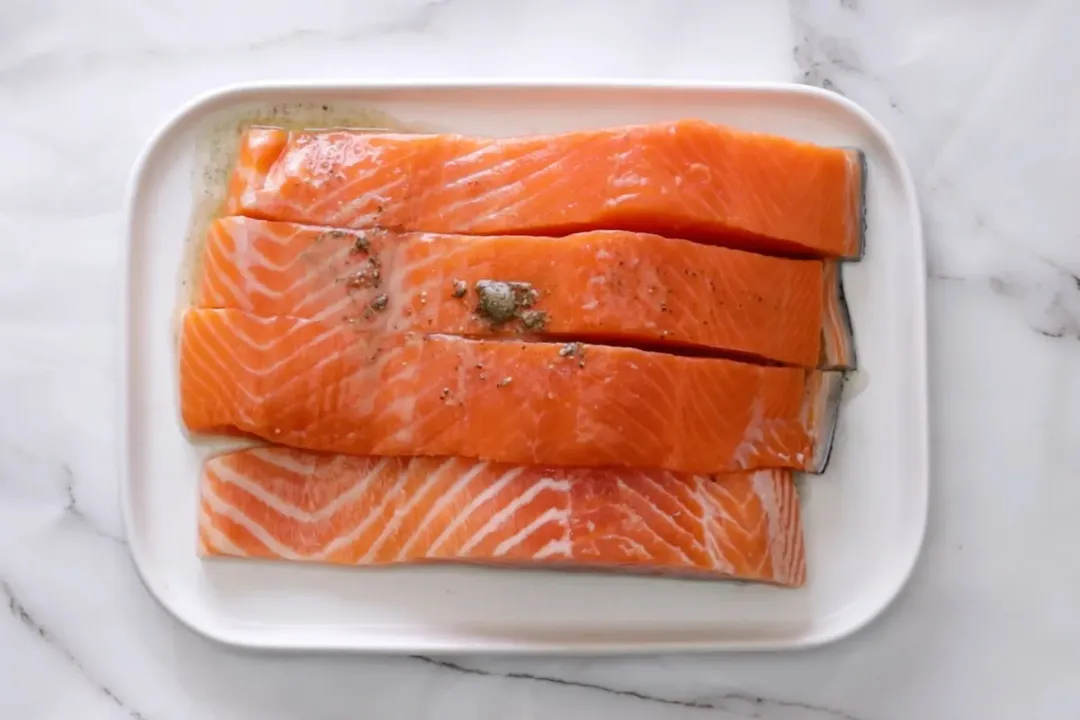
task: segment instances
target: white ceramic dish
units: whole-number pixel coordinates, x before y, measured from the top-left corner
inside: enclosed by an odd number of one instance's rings
[[[886,130],[857,106],[839,96],[804,86],[544,83],[409,83],[397,85],[292,84],[228,89],[201,98],[181,110],[152,140],[134,169],[128,197],[128,234],[125,259],[121,470],[123,513],[134,561],[149,591],[176,617],[200,633],[228,644],[261,648],[412,652],[628,652],[797,648],[821,644],[849,634],[879,614],[902,588],[917,558],[925,530],[929,482],[924,255],[916,197],[909,171]],[[203,175],[196,143],[210,125],[241,113],[298,103],[331,108],[370,106],[404,121],[447,131],[502,135],[663,120],[688,116],[825,143],[862,147],[868,160],[868,229],[866,259],[845,269],[845,282],[856,334],[861,372],[848,383],[832,460],[826,474],[803,481],[809,581],[807,588],[795,591],[739,584],[598,575],[437,567],[364,570],[252,562],[201,561],[196,555],[196,483],[202,451],[186,441],[178,419],[171,322],[193,198],[192,179]]]

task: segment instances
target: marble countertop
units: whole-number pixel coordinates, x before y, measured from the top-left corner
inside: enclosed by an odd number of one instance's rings
[[[81,3],[15,1],[0,7],[0,234],[0,550],[0,717],[81,719],[522,717],[755,718],[770,720],[877,720],[1077,717],[1080,713],[1080,565],[1071,553],[1080,537],[1080,241],[1074,209],[1080,181],[1079,5],[1068,0],[939,0],[645,1],[546,0],[517,3],[475,0],[193,2],[98,0]],[[852,638],[819,650],[787,654],[603,659],[396,658],[275,656],[232,651],[198,638],[167,616],[139,584],[125,546],[117,502],[116,358],[118,261],[123,190],[131,164],[154,127],[190,96],[224,83],[281,77],[362,78],[492,76],[798,80],[831,88],[862,104],[890,127],[907,155],[921,193],[928,246],[933,453],[932,509],[926,547],[909,586],[881,619]],[[716,29],[740,22],[739,42],[718,42]]]

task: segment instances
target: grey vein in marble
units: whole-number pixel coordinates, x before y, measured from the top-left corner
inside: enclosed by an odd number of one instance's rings
[[[37,621],[22,603],[6,581],[0,579],[0,592],[7,600],[9,612],[28,629],[33,632],[43,641],[57,652],[87,680],[100,693],[106,697],[130,716],[134,720],[146,720],[145,716],[127,706],[123,700],[108,686],[94,678],[87,670],[83,663],[48,630],[44,625]]]
[[[79,507],[75,493],[75,476],[70,464],[64,463],[61,467],[63,473],[65,502],[64,510],[67,515],[88,529],[95,535],[121,545],[127,545],[126,539],[112,534],[101,528]]]
[[[824,88],[845,95],[837,84],[837,72],[860,74],[864,72],[862,61],[849,40],[822,32],[806,19],[807,14],[804,0],[792,0],[792,19],[796,42],[793,51],[793,58],[800,74],[798,78],[800,82]],[[840,7],[847,11],[855,11],[858,6],[856,0],[840,0]]]
[[[762,712],[771,709],[793,709],[804,711],[802,717],[806,720],[823,720],[830,718],[837,720],[863,720],[858,717],[840,710],[794,701],[779,700],[745,693],[733,692],[706,696],[685,700],[654,696],[637,691],[615,688],[576,680],[518,672],[493,672],[430,656],[414,655],[414,659],[448,670],[464,674],[521,681],[529,681],[606,693],[612,695],[664,705],[699,710],[716,710],[748,718],[763,718]]]
[[[1080,276],[1047,259],[1042,260],[1055,270],[1057,277],[1049,281],[1034,284],[1006,276],[993,275],[988,278],[989,287],[997,295],[1007,298],[1016,298],[1027,302],[1034,310],[1035,318],[1027,320],[1031,329],[1043,336],[1053,338],[1080,339]]]
[[[861,94],[868,89],[879,92],[886,86],[881,77],[872,72],[856,45],[859,34],[838,31],[830,20],[855,20],[860,10],[859,0],[834,0],[833,4],[808,3],[804,0],[790,0],[792,27],[795,40],[792,55],[797,71],[795,81],[829,90],[842,95]],[[902,112],[896,99],[887,92],[883,99],[889,109],[898,113]],[[856,88],[847,87],[856,80],[864,81]]]
[[[853,48],[846,42],[837,38],[822,35],[810,26],[800,23],[802,41],[795,46],[793,53],[796,64],[801,72],[800,81],[844,94],[835,80],[836,70],[855,73],[862,72],[861,63]]]

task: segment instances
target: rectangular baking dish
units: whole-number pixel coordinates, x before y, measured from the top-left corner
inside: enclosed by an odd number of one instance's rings
[[[199,98],[180,110],[151,140],[134,168],[127,198],[127,234],[124,258],[120,459],[123,514],[133,559],[148,590],[165,608],[193,630],[227,644],[265,649],[412,652],[623,653],[801,648],[825,643],[852,633],[878,615],[900,591],[917,559],[925,531],[929,482],[924,249],[917,201],[909,170],[885,128],[854,103],[829,92],[798,85],[535,82],[429,82],[342,84],[303,82],[228,88]],[[222,173],[208,158],[221,129],[251,117],[328,124],[357,115],[390,116],[417,128],[505,136],[691,117],[828,144],[861,147],[868,162],[866,257],[844,268],[844,281],[858,345],[860,370],[847,381],[833,456],[825,474],[801,480],[808,558],[808,585],[795,591],[753,585],[608,575],[447,567],[348,569],[263,562],[203,561],[196,556],[196,486],[204,448],[192,445],[182,431],[178,411],[173,331],[180,281],[189,258],[189,223],[196,203]]]

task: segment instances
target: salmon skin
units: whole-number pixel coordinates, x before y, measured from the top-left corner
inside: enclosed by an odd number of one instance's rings
[[[296,448],[354,454],[459,456],[527,465],[646,467],[702,474],[782,467],[820,473],[828,459],[843,373],[749,364],[719,358],[692,358],[619,347],[364,332],[344,323],[281,317],[263,318],[238,310],[191,309],[183,317],[179,352],[180,402],[184,425],[193,433],[244,433]]]
[[[292,131],[254,126],[244,133],[227,200],[227,214],[332,226],[449,233],[558,235],[600,229],[646,232],[779,255],[858,259],[863,247],[865,161],[860,150],[823,147],[766,134],[745,132],[691,119],[672,122],[534,136],[502,138],[360,132],[347,130]]]
[[[722,354],[807,367],[850,369],[855,356],[836,261],[783,259],[626,231],[596,231],[561,237],[513,236],[472,236],[344,230],[231,216],[215,220],[207,235],[201,275],[194,302],[197,307],[241,309],[263,317],[282,316],[354,323],[366,331],[442,333],[476,337],[525,336],[639,346],[712,350]]]
[[[204,464],[200,485],[199,553],[204,557],[235,556],[362,566],[448,562],[533,568],[571,568],[718,579],[732,578],[798,588],[805,583],[805,556],[799,502],[789,471],[759,471],[716,478],[639,470],[544,468],[492,464],[458,458],[390,458],[319,454],[278,447],[239,451],[213,457]]]

